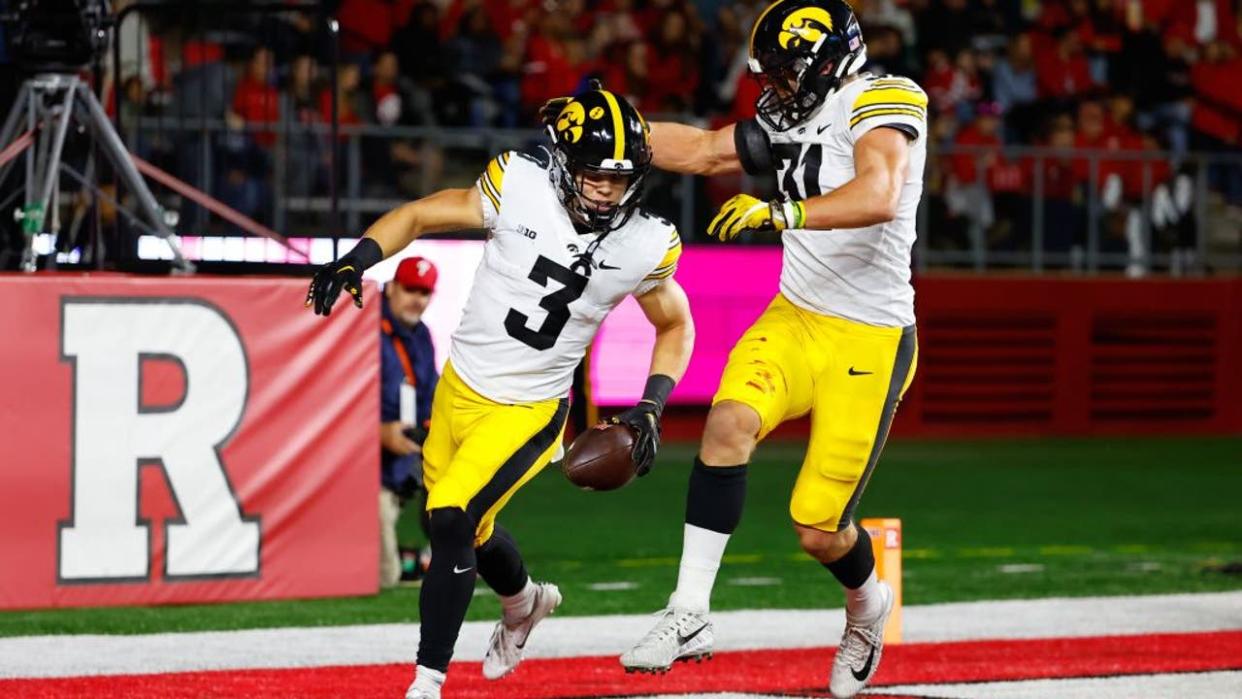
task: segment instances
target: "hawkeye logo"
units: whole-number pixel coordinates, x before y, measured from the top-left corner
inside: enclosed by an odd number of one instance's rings
[[[813,45],[822,39],[826,33],[832,31],[833,23],[830,13],[826,10],[818,7],[806,7],[792,13],[782,22],[782,29],[778,36],[778,41],[782,48],[793,50],[805,44]]]
[[[572,101],[563,108],[558,117],[555,126],[558,136],[571,144],[577,142],[581,138],[586,115],[584,105],[577,101]]]

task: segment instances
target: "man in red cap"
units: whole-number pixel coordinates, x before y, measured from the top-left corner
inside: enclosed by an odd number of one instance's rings
[[[380,506],[381,542],[380,578],[382,587],[393,587],[401,580],[402,568],[397,539],[396,526],[403,504],[422,490],[422,445],[431,413],[432,398],[438,380],[430,331],[421,319],[433,295],[438,275],[436,266],[424,257],[414,256],[401,261],[392,281],[385,286],[381,326],[381,441],[382,445]]]

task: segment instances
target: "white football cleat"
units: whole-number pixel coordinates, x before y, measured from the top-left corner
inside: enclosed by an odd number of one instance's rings
[[[551,583],[536,583],[536,590],[531,613],[512,627],[506,625],[503,619],[495,626],[482,666],[482,673],[486,679],[493,680],[499,679],[513,671],[522,660],[524,648],[531,631],[538,622],[553,613],[562,601],[562,596],[557,586]]]
[[[864,688],[874,675],[880,664],[883,648],[884,628],[893,608],[895,595],[888,584],[881,581],[880,586],[885,599],[882,613],[873,621],[865,625],[854,624],[847,621],[844,633],[833,662],[830,681],[830,693],[837,699],[850,699]]]
[[[657,674],[667,672],[675,662],[693,660],[700,662],[711,658],[714,640],[712,625],[705,615],[682,609],[670,608],[664,610],[660,619],[652,630],[632,648],[621,656],[620,661],[627,673],[634,672]]]
[[[406,690],[405,699],[441,699],[441,695],[439,691],[433,692],[415,687],[412,685]]]

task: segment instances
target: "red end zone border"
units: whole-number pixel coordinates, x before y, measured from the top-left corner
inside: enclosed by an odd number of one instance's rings
[[[1206,633],[1164,634],[1055,639],[982,641],[901,645],[888,648],[874,687],[920,683],[947,683],[1134,675],[1242,669],[1242,630]],[[496,683],[482,680],[478,663],[455,663],[444,696],[453,698],[560,699],[716,692],[781,693],[814,697],[824,696],[832,648],[719,653],[711,663],[680,665],[669,675],[655,677],[624,674],[615,657],[595,657],[527,660],[513,675]],[[411,679],[411,667],[405,664],[290,669],[221,671],[0,681],[0,697],[397,697]]]

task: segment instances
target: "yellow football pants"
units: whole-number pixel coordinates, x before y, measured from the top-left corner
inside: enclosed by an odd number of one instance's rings
[[[847,527],[880,454],[898,403],[913,378],[917,360],[917,340],[913,326],[904,329],[871,326],[804,310],[778,295],[732,349],[713,404],[732,400],[753,408],[761,418],[760,440],[783,421],[811,413],[811,433],[806,455],[791,496],[790,515],[796,523],[831,532]]]
[[[434,395],[429,433],[423,448],[424,482],[428,493],[426,507],[428,511],[448,507],[464,509],[477,524],[475,546],[482,545],[492,536],[496,515],[518,490],[549,463],[560,444],[568,410],[566,399],[555,399],[523,404],[502,404],[484,397],[465,384],[447,363]]]

